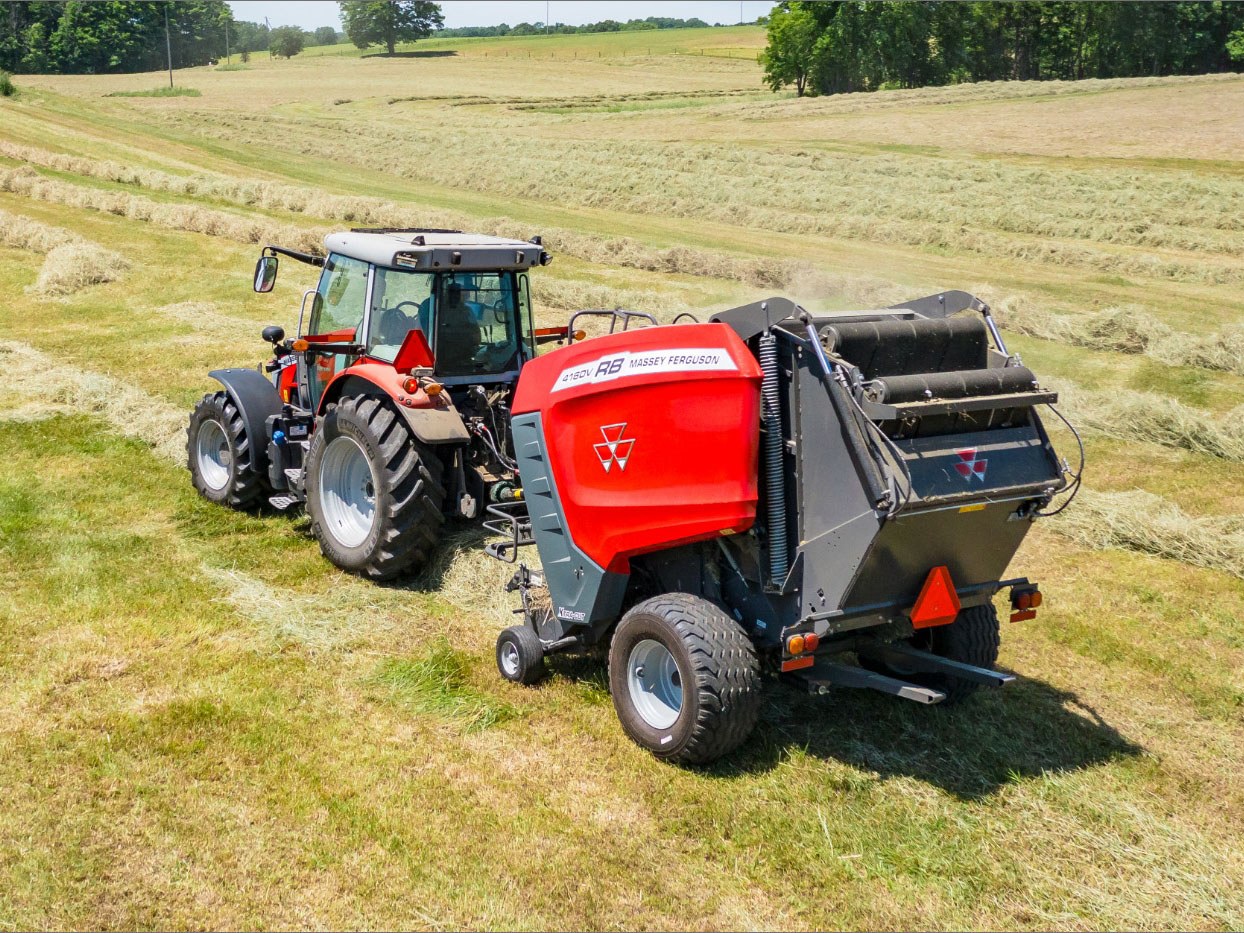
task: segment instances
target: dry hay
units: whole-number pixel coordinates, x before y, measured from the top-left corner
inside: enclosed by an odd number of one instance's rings
[[[1127,390],[1088,390],[1058,379],[1053,387],[1059,391],[1061,408],[1078,428],[1094,433],[1125,440],[1142,441],[1234,461],[1244,461],[1244,405],[1220,415],[1192,408],[1163,395]]]
[[[24,167],[14,170],[0,171],[0,189],[45,202],[108,213],[171,229],[227,238],[243,243],[277,242],[301,250],[318,250],[328,229],[299,227],[264,219],[254,220],[224,211],[193,205],[163,203],[125,192],[108,191],[42,178]]]
[[[32,294],[45,297],[63,297],[90,286],[118,280],[129,268],[129,262],[119,254],[91,243],[68,243],[56,247],[47,254],[35,283],[27,290]]]
[[[0,210],[0,246],[22,249],[45,254],[60,246],[84,242],[82,238],[75,233],[37,221],[27,217]]]
[[[1244,519],[1233,517],[1195,517],[1187,515],[1178,506],[1155,494],[1139,490],[1111,494],[1082,488],[1071,508],[1049,522],[1052,530],[1094,549],[1119,548],[1170,559],[1244,578]]]
[[[233,138],[240,132],[282,149],[292,146],[306,156],[355,162],[388,173],[504,197],[520,186],[529,196],[556,203],[668,217],[687,217],[763,229],[941,248],[1119,273],[1202,282],[1240,282],[1244,270],[1228,260],[1244,251],[1236,232],[1244,227],[1244,186],[1232,179],[1205,179],[1184,172],[1138,179],[1098,169],[1058,169],[920,157],[907,154],[863,154],[820,149],[740,152],[737,147],[716,144],[562,138],[533,150],[522,133],[498,136],[492,112],[488,124],[443,120],[443,114],[421,113],[419,124],[312,120],[312,133],[304,116],[258,120],[252,115],[211,115],[177,111],[161,115],[164,119],[205,129],[211,135]],[[413,163],[404,153],[426,143],[426,147],[485,154],[483,159]],[[1179,254],[1142,252],[1155,248],[1185,251]]]
[[[6,377],[6,389],[36,399],[43,399],[51,411],[63,411],[102,416],[122,435],[144,441],[159,455],[178,464],[185,463],[187,414],[137,388],[100,374],[61,364],[45,354],[23,343],[12,341],[0,341],[0,358]]]
[[[1000,324],[1004,329],[1028,336],[1097,350],[1146,355],[1166,364],[1192,366],[1244,375],[1244,328],[1205,335],[1175,331],[1142,306],[1131,304],[1086,313],[1058,314],[1035,305],[1031,299],[1022,295],[1000,295],[992,288],[984,285],[975,287],[975,293],[990,304]]]
[[[480,630],[496,631],[497,626],[509,626],[519,621],[513,610],[520,604],[519,595],[506,592],[505,588],[517,566],[499,561],[487,555],[482,548],[488,539],[477,527],[448,531],[440,538],[429,562],[411,581],[412,588],[433,592],[470,616],[467,620],[454,620],[452,627],[462,626],[469,633],[477,635]]]

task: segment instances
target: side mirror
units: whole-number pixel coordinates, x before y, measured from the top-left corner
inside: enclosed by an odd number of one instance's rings
[[[284,339],[285,335],[283,328],[278,325],[271,325],[264,328],[261,334],[263,340],[274,345],[278,344]]]
[[[258,293],[267,293],[272,291],[276,279],[278,267],[278,257],[265,255],[260,257],[255,267],[254,284],[254,291]]]

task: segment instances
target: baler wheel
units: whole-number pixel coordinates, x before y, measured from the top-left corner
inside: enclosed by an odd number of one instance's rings
[[[531,628],[525,625],[506,628],[498,637],[496,645],[496,658],[499,671],[505,679],[526,685],[534,684],[544,677],[546,670],[544,662],[544,650],[539,638]]]
[[[312,440],[306,462],[307,511],[323,554],[338,567],[379,581],[417,570],[429,557],[444,523],[443,506],[446,494],[442,482],[442,464],[436,453],[416,440],[403,417],[386,397],[347,397],[329,408]]]
[[[241,414],[226,391],[206,394],[196,406],[191,415],[187,432],[187,464],[192,476],[193,485],[202,496],[210,501],[241,510],[254,507],[268,491],[264,480],[252,470],[252,439],[248,438]]]
[[[753,643],[736,621],[718,606],[686,593],[670,593],[643,601],[624,614],[613,635],[609,658],[609,680],[615,708],[626,734],[657,757],[682,764],[706,764],[734,750],[746,740],[758,719],[761,701],[759,667]]]
[[[1000,643],[1000,625],[995,607],[990,602],[983,605],[963,609],[951,624],[920,630],[909,642],[912,646],[952,660],[992,670],[997,660]],[[879,662],[861,658],[860,662],[863,667],[943,692],[947,696],[941,705],[958,703],[973,694],[981,685],[948,675],[910,672]]]

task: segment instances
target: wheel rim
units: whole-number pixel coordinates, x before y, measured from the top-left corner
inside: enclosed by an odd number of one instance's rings
[[[375,481],[371,466],[361,446],[350,437],[343,435],[334,439],[328,444],[322,462],[319,479],[321,508],[326,529],[344,547],[357,547],[367,539],[375,522]]]
[[[632,648],[627,662],[627,679],[629,694],[632,704],[646,724],[656,729],[667,729],[675,723],[681,711],[683,695],[680,673],[672,653],[661,643],[652,639],[643,639]]]
[[[220,491],[228,485],[231,476],[232,454],[227,433],[218,421],[212,419],[201,422],[196,439],[196,459],[199,474],[206,486],[214,491]]]
[[[510,678],[517,678],[519,671],[520,660],[517,646],[511,641],[506,641],[502,647],[500,655],[501,664],[503,672]]]

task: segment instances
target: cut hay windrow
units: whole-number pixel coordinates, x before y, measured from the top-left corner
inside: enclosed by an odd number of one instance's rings
[[[1189,407],[1163,395],[1129,390],[1086,390],[1064,380],[1052,380],[1051,387],[1057,389],[1060,395],[1059,407],[1079,429],[1118,439],[1151,443],[1233,461],[1244,462],[1244,405],[1220,416]]]
[[[45,297],[64,297],[92,285],[116,281],[129,269],[129,262],[119,254],[90,243],[67,243],[56,247],[47,254],[35,283],[28,289],[32,294]]]
[[[41,297],[64,297],[91,285],[115,281],[129,269],[129,263],[123,256],[92,243],[75,233],[22,216],[0,210],[0,245],[45,254],[45,258],[35,283],[27,289],[29,293]]]
[[[1244,186],[1229,180],[1210,183],[1187,174],[1145,180],[1144,191],[1128,190],[1103,170],[1035,170],[1025,167],[928,158],[913,172],[912,157],[827,151],[748,152],[746,158],[726,147],[703,143],[640,143],[563,139],[534,153],[521,137],[497,141],[495,129],[470,123],[441,126],[430,123],[388,126],[323,120],[293,126],[280,118],[268,123],[235,113],[215,122],[204,113],[163,113],[170,122],[194,125],[210,135],[233,138],[240,132],[315,158],[351,160],[378,171],[506,197],[520,185],[526,196],[561,204],[714,221],[753,228],[965,251],[1046,264],[1081,266],[1102,271],[1195,282],[1236,282],[1244,278],[1236,261],[1243,247],[1236,233],[1244,222]],[[487,169],[459,159],[417,165],[404,155],[411,146],[488,153]],[[1145,252],[1150,249],[1183,250],[1183,255]]]
[[[1140,490],[1112,493],[1082,489],[1072,507],[1049,522],[1051,530],[1095,549],[1119,548],[1170,559],[1244,578],[1244,519],[1232,517],[1195,517],[1187,515],[1178,506],[1155,494]]]
[[[185,463],[187,415],[170,404],[139,389],[104,375],[61,363],[27,344],[0,339],[0,364],[5,372],[6,390],[43,399],[53,409],[101,416],[121,434],[145,442],[160,456],[180,464]]]
[[[0,246],[26,250],[42,254],[47,254],[57,247],[86,241],[77,234],[27,217],[0,210]]]
[[[974,292],[989,302],[1003,329],[1041,339],[1098,350],[1145,355],[1169,365],[1193,366],[1244,375],[1244,327],[1205,335],[1175,331],[1142,306],[1134,305],[1107,308],[1095,312],[1056,314],[1037,306],[1027,297],[1020,295],[998,296],[994,289],[981,285]]]
[[[0,189],[36,200],[116,215],[171,229],[227,238],[244,243],[278,242],[295,249],[318,250],[329,230],[300,227],[266,220],[254,220],[224,211],[194,205],[168,204],[130,193],[97,189],[44,178],[26,166],[0,172]]]

